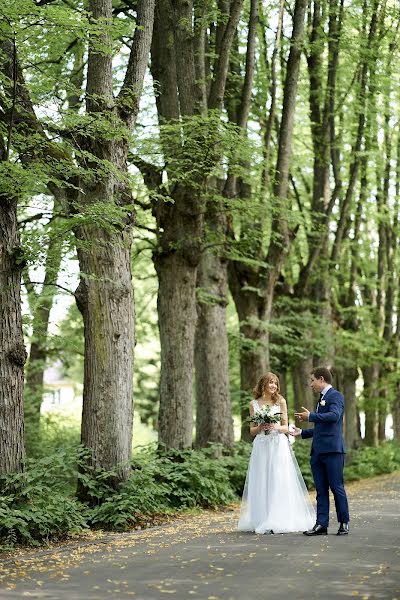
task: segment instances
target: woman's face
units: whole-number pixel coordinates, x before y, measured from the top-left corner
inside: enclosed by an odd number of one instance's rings
[[[270,393],[272,395],[277,392],[278,388],[278,386],[276,380],[272,379],[270,379],[266,384],[266,391]]]

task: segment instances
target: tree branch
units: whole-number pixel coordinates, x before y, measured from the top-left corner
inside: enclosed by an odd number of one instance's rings
[[[135,123],[139,109],[139,105],[148,58],[152,39],[154,20],[155,0],[138,0],[137,9],[136,29],[132,45],[124,82],[118,96],[118,101],[120,117],[128,124],[129,128],[133,127]]]
[[[30,281],[29,283],[33,285],[53,286],[58,288],[71,295],[75,297],[75,293],[67,288],[57,283],[46,282]],[[25,286],[27,287],[27,283],[24,281]]]
[[[162,176],[163,168],[152,164],[147,162],[137,155],[130,153],[128,155],[128,161],[139,169],[148,188],[153,190],[158,188],[162,182]]]
[[[218,57],[215,68],[214,78],[211,86],[208,103],[209,109],[221,108],[225,92],[225,88],[228,71],[230,52],[235,32],[238,24],[243,3],[243,0],[232,0],[228,23],[225,28],[219,45],[216,50]]]

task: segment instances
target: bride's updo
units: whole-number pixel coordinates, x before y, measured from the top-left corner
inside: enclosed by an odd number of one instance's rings
[[[268,383],[272,381],[276,383],[277,387],[276,392],[272,395],[272,399],[275,404],[279,404],[283,397],[280,394],[280,382],[278,376],[272,372],[268,372],[260,377],[256,385],[253,390],[253,395],[255,399],[262,397],[267,388]]]

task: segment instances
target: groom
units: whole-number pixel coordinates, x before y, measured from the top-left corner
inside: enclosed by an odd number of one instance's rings
[[[332,491],[335,502],[337,517],[340,524],[337,535],[347,535],[349,531],[349,514],[347,498],[343,480],[344,458],[346,451],[342,433],[342,428],[344,408],[344,399],[342,394],[331,386],[332,376],[330,371],[323,367],[317,367],[311,371],[310,385],[314,393],[319,393],[319,400],[315,412],[311,412],[304,408],[303,412],[295,412],[295,417],[300,421],[308,421],[315,424],[313,428],[303,430],[296,428],[292,434],[304,438],[313,438],[311,449],[310,461],[317,494],[317,522],[311,530],[303,532],[308,536],[326,535],[329,519],[329,487]]]

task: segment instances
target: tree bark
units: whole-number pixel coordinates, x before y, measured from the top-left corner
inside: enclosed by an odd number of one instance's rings
[[[161,352],[159,432],[159,443],[168,447],[183,448],[192,446],[193,412],[193,397],[194,343],[196,323],[196,268],[188,263],[180,254],[172,253],[155,257],[155,265],[159,281],[158,310]]]
[[[399,443],[400,439],[400,383],[397,383],[395,393],[395,397],[392,404],[393,430],[394,434],[394,440]]]
[[[310,387],[310,376],[313,365],[312,358],[309,357],[297,362],[295,366],[292,370],[292,377],[294,397],[294,407],[296,412],[302,410],[302,406],[311,411],[315,411],[316,399],[314,396]],[[299,427],[306,428],[309,426],[307,423],[301,422]]]
[[[264,311],[263,299],[254,290],[250,289],[251,283],[247,286],[245,276],[246,269],[239,264],[231,264],[229,271],[230,287],[235,304],[239,319],[240,351],[240,383],[241,397],[240,401],[241,411],[241,440],[246,441],[252,441],[249,429],[249,403],[253,396],[252,391],[260,376],[266,373],[269,369],[268,336],[262,326],[262,315]]]
[[[131,276],[131,240],[129,232],[110,234],[96,227],[84,226],[76,231],[77,240],[84,243],[78,250],[81,273],[81,279],[76,294],[77,304],[83,315],[85,342],[84,383],[81,441],[83,445],[91,450],[91,463],[95,468],[110,469],[122,464],[118,475],[112,480],[115,484],[129,477],[132,439],[133,389],[134,310]],[[80,495],[84,497],[84,490],[80,488]]]
[[[21,308],[21,286],[22,252],[20,246],[17,219],[17,201],[13,199],[7,199],[1,193],[0,198],[0,476],[23,470],[24,448],[24,425],[23,402],[24,366],[26,359],[26,352],[23,340]]]
[[[360,434],[358,424],[358,420],[356,398],[356,381],[358,378],[358,370],[354,367],[346,367],[342,369],[341,378],[342,382],[340,388],[344,396],[345,400],[344,434],[345,442],[347,449],[357,448],[360,444]]]
[[[17,218],[18,197],[10,197],[10,191],[5,192],[3,188],[0,192],[0,476],[23,471],[23,460],[25,455],[24,438],[23,390],[24,378],[24,367],[27,356],[23,339],[21,304],[21,277],[24,259],[20,243]],[[2,117],[7,133],[7,143],[0,135],[0,160],[5,167],[9,160],[17,112],[19,73],[15,40],[10,41],[12,35],[10,31],[10,39],[5,35],[1,45],[1,71],[6,75],[8,83],[3,84],[2,96],[7,100],[7,112],[2,109]],[[8,181],[8,187],[12,189],[12,183]],[[10,180],[13,176],[13,171],[10,171]]]
[[[364,441],[365,445],[373,447],[378,446],[378,419],[377,404],[379,396],[377,392],[379,375],[379,368],[376,364],[369,367],[363,368],[364,388],[364,401],[365,423],[365,432]]]
[[[202,259],[199,267],[197,283],[199,296],[197,306],[198,316],[195,345],[196,389],[196,447],[206,446],[210,442],[217,442],[231,447],[234,440],[230,395],[228,363],[229,354],[226,324],[226,312],[228,285],[226,262],[216,253],[211,249],[203,251]]]

